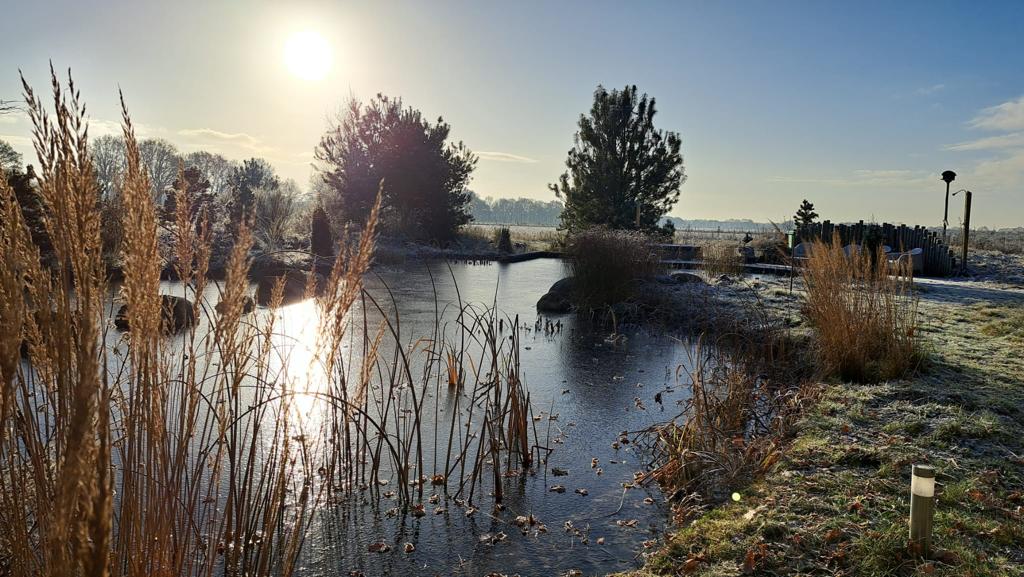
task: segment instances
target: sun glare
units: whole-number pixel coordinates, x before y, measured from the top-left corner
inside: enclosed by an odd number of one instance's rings
[[[315,31],[307,30],[292,34],[286,42],[284,50],[284,61],[289,71],[294,75],[302,79],[314,81],[323,79],[326,75],[330,68],[332,59],[331,48],[326,39]]]

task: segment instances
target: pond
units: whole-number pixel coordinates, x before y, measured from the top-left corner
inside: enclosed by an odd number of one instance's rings
[[[438,323],[457,340],[459,303],[481,311],[494,307],[503,317],[504,335],[511,332],[512,319],[518,318],[519,374],[529,393],[532,426],[537,445],[551,449],[528,471],[508,471],[501,483],[502,507],[494,507],[494,483],[484,484],[472,504],[426,485],[421,499],[426,515],[402,513],[391,486],[377,487],[376,496],[364,486],[347,498],[327,500],[313,520],[305,540],[298,575],[486,575],[490,574],[555,575],[574,569],[591,576],[638,567],[640,554],[666,529],[669,513],[663,494],[654,486],[632,486],[634,473],[643,469],[645,455],[620,438],[625,431],[635,431],[675,417],[686,394],[686,369],[692,349],[670,336],[633,327],[619,327],[613,336],[609,327],[596,327],[572,315],[545,317],[536,313],[535,302],[553,283],[568,274],[561,260],[545,259],[512,264],[471,264],[434,261],[375,268],[365,279],[365,288],[386,314],[359,300],[345,346],[358,353],[364,325],[372,328],[383,318],[399,319],[391,339],[408,351],[433,335]],[[316,307],[311,300],[280,308],[276,331],[282,364],[308,365],[318,324]],[[472,405],[469,393],[441,386],[423,391],[423,419],[447,419],[444,413]],[[424,474],[434,473],[446,438],[423,434]],[[181,286],[165,282],[163,292],[182,295]],[[315,413],[316,400],[300,405],[308,415]],[[218,287],[210,286],[204,295],[215,303]],[[515,523],[518,516],[533,517],[523,528]],[[394,350],[384,346],[383,357]],[[461,406],[452,398],[462,395]]]

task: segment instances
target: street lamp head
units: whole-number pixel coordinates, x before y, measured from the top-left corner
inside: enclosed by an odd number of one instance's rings
[[[956,178],[956,173],[950,170],[945,170],[941,175],[941,179],[947,183],[951,183]]]

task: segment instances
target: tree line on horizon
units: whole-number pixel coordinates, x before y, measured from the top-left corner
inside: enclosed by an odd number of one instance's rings
[[[379,193],[381,198],[380,223],[384,233],[443,244],[453,239],[461,227],[472,220],[541,225],[557,221],[560,228],[573,232],[595,226],[655,233],[670,231],[671,223],[664,217],[678,199],[680,186],[685,180],[679,134],[654,128],[655,101],[632,86],[610,90],[598,85],[590,113],[581,115],[563,175],[550,188],[556,197],[548,202],[526,199],[480,199],[468,189],[479,158],[464,143],[450,140],[451,126],[440,117],[433,122],[401,99],[379,94],[365,104],[354,97],[328,127],[314,151],[315,170],[308,195],[303,195],[296,182],[281,178],[268,160],[254,157],[238,163],[215,153],[201,150],[184,154],[164,139],[143,139],[139,144],[140,158],[149,175],[154,203],[164,216],[174,213],[175,190],[188,189],[193,200],[192,216],[204,215],[227,242],[240,221],[249,217],[264,248],[281,247],[301,207],[308,216],[316,207],[323,211],[335,231],[365,220]],[[120,136],[102,135],[88,143],[95,171],[98,203],[111,218],[119,211],[120,183],[126,167],[124,143]],[[0,161],[9,175],[23,174],[20,155],[3,142]]]

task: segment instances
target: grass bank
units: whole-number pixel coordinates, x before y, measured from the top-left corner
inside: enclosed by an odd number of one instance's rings
[[[875,576],[933,575],[1024,576],[1024,363],[1019,325],[1013,322],[1024,312],[1024,292],[1020,287],[981,288],[965,283],[925,284],[920,293],[919,322],[928,362],[915,377],[869,385],[822,383],[820,397],[798,423],[796,437],[772,470],[754,484],[738,489],[740,500],[711,507],[667,536],[661,548],[649,556],[644,569],[625,575],[636,577],[659,575],[852,575]],[[932,463],[938,470],[937,506],[933,560],[915,561],[906,548],[910,466],[915,463]],[[781,287],[766,286],[765,303],[779,314],[792,317],[801,300],[787,297]]]

